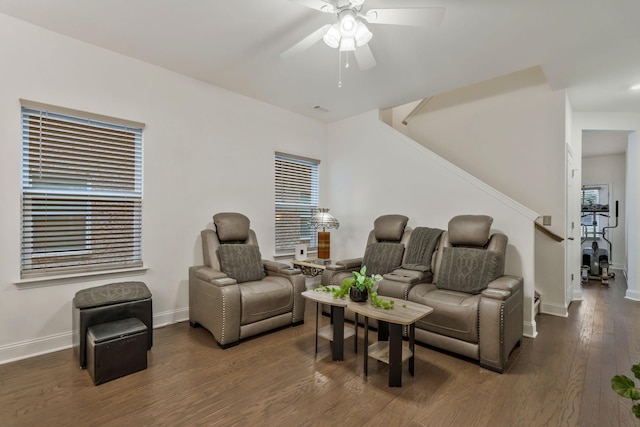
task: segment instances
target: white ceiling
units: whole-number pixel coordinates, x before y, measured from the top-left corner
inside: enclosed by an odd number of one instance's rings
[[[629,86],[640,82],[640,56],[637,51],[640,40],[640,0],[388,0],[366,0],[364,8],[428,6],[447,7],[441,26],[429,28],[369,25],[374,35],[369,44],[379,65],[362,73],[355,65],[342,72],[343,87],[338,89],[338,53],[321,42],[294,58],[283,61],[278,55],[311,32],[334,19],[332,15],[315,11],[289,0],[0,0],[0,12],[52,30],[228,89],[259,100],[327,122],[374,109],[391,107],[534,66],[541,66],[553,90],[566,88],[576,111],[616,111],[640,112],[640,93],[630,93]],[[315,105],[323,106],[328,112],[314,110]]]
[[[582,158],[622,154],[626,153],[628,143],[629,131],[602,131],[584,130],[582,134]]]

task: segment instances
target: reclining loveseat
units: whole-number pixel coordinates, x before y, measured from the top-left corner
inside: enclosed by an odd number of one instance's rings
[[[418,226],[412,230],[405,229],[406,222],[381,217],[376,222],[369,238],[369,244],[378,242],[373,238],[379,233],[386,235],[377,228],[395,229],[395,234],[390,234],[404,249],[401,261],[390,271],[382,273],[383,279],[378,284],[377,292],[380,296],[408,300],[432,307],[435,312],[416,323],[415,339],[420,342],[465,356],[479,361],[481,366],[499,372],[504,372],[509,355],[515,346],[520,343],[523,335],[523,281],[521,277],[504,275],[507,236],[501,233],[491,234],[492,217],[483,215],[459,215],[450,220],[446,231]],[[366,264],[364,257],[339,262],[326,268],[322,278],[322,285],[339,284],[355,270]]]

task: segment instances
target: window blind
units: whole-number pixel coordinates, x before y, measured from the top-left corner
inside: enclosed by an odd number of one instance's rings
[[[142,266],[142,129],[48,111],[22,107],[22,213],[21,236],[21,278]]]
[[[295,245],[304,241],[308,243],[310,249],[315,249],[317,245],[317,233],[307,224],[318,205],[319,181],[318,169],[319,161],[284,154],[276,152],[275,159],[275,237],[276,253],[290,253],[295,251]]]
[[[595,238],[601,233],[603,225],[602,223],[606,218],[591,212],[584,212],[584,208],[589,209],[589,208],[600,204],[600,187],[583,187],[582,192],[582,201],[583,211],[581,221],[581,238]]]

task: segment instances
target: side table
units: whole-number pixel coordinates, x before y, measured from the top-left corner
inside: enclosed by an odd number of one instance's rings
[[[314,277],[322,274],[325,269],[327,264],[323,262],[325,260],[308,259],[303,261],[295,260],[292,261],[294,268],[299,268],[303,273],[305,275]]]

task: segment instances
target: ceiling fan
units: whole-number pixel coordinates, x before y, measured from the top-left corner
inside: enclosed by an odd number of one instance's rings
[[[289,58],[309,48],[321,39],[330,47],[339,49],[340,52],[353,52],[359,67],[363,71],[375,66],[376,62],[368,43],[373,35],[365,23],[374,24],[384,24],[410,26],[439,25],[444,16],[445,8],[439,7],[386,8],[364,10],[365,0],[291,0],[318,11],[336,15],[337,19],[335,23],[322,26],[282,53],[281,58]]]

